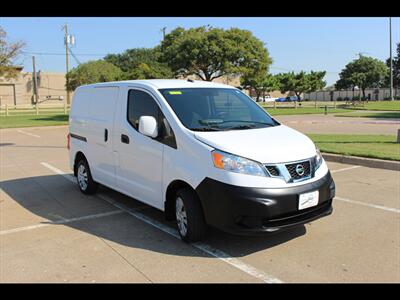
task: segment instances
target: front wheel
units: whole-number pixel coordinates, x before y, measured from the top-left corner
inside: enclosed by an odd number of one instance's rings
[[[194,242],[199,241],[205,237],[206,229],[206,224],[204,218],[203,211],[199,200],[197,196],[194,191],[189,188],[183,188],[178,191],[176,195],[175,204],[175,209],[176,219],[178,230],[182,240],[186,242]]]
[[[90,195],[96,193],[98,186],[98,185],[92,178],[89,166],[86,160],[82,159],[83,160],[80,160],[77,166],[77,181],[79,188],[82,193]]]

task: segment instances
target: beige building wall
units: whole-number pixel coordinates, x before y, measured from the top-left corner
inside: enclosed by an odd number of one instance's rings
[[[20,72],[18,76],[14,79],[5,79],[4,77],[0,77],[0,104],[5,105],[34,104],[33,91],[33,77],[32,72]],[[62,103],[66,102],[67,95],[65,87],[66,80],[65,79],[65,73],[47,72],[38,72],[38,87],[39,103]],[[71,93],[71,98],[72,100],[73,93]]]

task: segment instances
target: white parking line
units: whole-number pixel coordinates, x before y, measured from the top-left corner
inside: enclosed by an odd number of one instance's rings
[[[383,210],[396,213],[400,213],[400,209],[393,208],[377,205],[366,203],[359,201],[349,199],[336,196],[334,199],[350,203],[355,204],[361,205],[369,207]]]
[[[331,171],[331,173],[335,173],[345,171],[354,169],[362,167],[363,166],[350,166],[352,167],[348,167],[336,170]]]
[[[265,272],[243,262],[238,259],[232,257],[228,254],[222,251],[203,243],[193,243],[192,246],[212,256],[217,258],[246,273],[264,282],[269,283],[280,283],[284,282],[275,277],[265,273]],[[107,196],[102,194],[98,194],[98,197],[118,208],[128,213],[138,219],[176,238],[180,239],[178,232],[174,229],[137,211],[131,209],[117,202],[111,198]],[[49,164],[42,162],[41,164],[49,169],[55,173],[61,175],[69,180],[75,181],[72,176],[67,174],[61,170],[60,170]]]
[[[76,182],[75,178],[71,175],[66,174],[65,172],[61,170],[56,168],[49,164],[44,162],[41,162],[41,166],[42,165],[49,169],[55,173],[60,175],[67,179],[68,180],[74,183],[76,183]]]
[[[115,210],[109,212],[103,213],[84,216],[75,218],[67,219],[45,223],[34,225],[16,228],[13,229],[0,231],[0,235],[4,235],[12,233],[30,230],[48,226],[53,225],[60,225],[78,221],[93,219],[122,213],[124,212],[120,210]]]
[[[40,138],[40,136],[35,134],[30,133],[22,130],[17,130],[18,133],[19,131],[19,133],[34,137],[39,138]]]

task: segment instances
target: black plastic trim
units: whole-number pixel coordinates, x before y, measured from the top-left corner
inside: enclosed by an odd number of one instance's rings
[[[335,185],[332,177],[329,171],[324,177],[314,182],[302,184],[302,185],[283,188],[261,188],[241,187],[228,184],[209,178],[205,178],[196,189],[202,204],[206,221],[208,224],[228,232],[240,234],[271,232],[290,227],[303,224],[327,215],[332,214],[332,200],[335,195]],[[318,205],[304,210],[298,210],[298,202],[299,194],[310,192],[315,190],[319,190],[319,200]]]
[[[86,142],[87,142],[87,141],[86,137],[85,137],[78,135],[70,133],[70,137],[73,138]]]

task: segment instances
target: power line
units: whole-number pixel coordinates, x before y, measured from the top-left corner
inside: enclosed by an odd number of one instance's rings
[[[74,58],[78,65],[80,65],[81,64],[79,60],[78,60],[73,52],[72,53],[71,47],[68,47],[71,54],[73,58]]]
[[[32,52],[22,51],[20,52],[24,54],[35,55],[56,55],[65,56],[65,53],[55,53],[37,52]],[[77,56],[105,56],[109,54],[110,53],[105,54],[95,53],[92,54],[88,53],[82,53],[78,54],[74,54]]]

